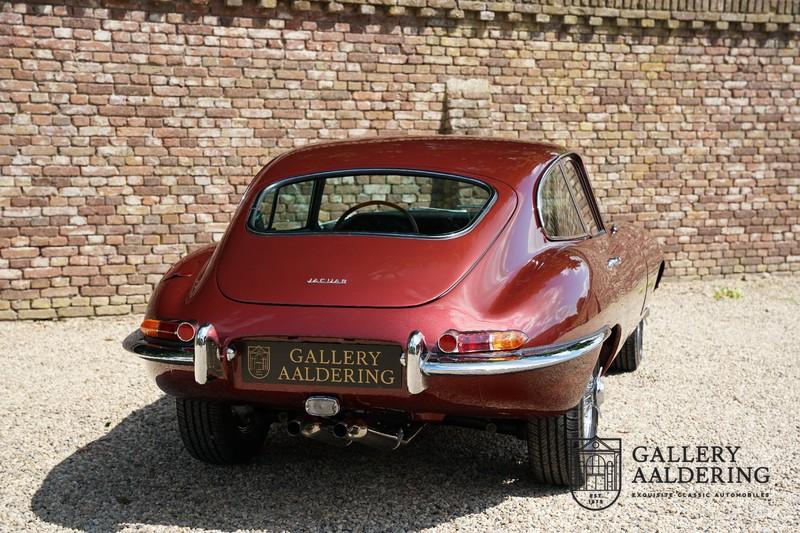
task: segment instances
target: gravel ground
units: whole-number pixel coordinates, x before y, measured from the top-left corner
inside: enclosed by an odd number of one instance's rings
[[[527,530],[531,529],[660,530],[687,529],[759,530],[800,530],[800,429],[799,404],[800,360],[795,339],[799,323],[800,277],[773,277],[747,281],[671,283],[659,290],[646,329],[644,366],[635,374],[609,376],[600,435],[623,439],[623,492],[615,506],[600,513],[581,509],[566,490],[537,487],[525,478],[523,443],[512,438],[449,428],[432,428],[408,447],[388,454],[356,446],[338,450],[306,439],[293,440],[274,428],[264,453],[254,464],[233,468],[208,466],[193,461],[182,449],[175,423],[173,402],[161,395],[134,357],[121,350],[120,340],[138,325],[138,317],[40,322],[0,323],[0,352],[5,357],[0,392],[0,530],[60,531],[66,529],[93,531],[270,530]],[[770,467],[769,484],[709,485],[633,485],[636,465],[630,454],[635,446],[739,445],[738,465]],[[769,498],[714,497],[721,490],[769,492]],[[721,286],[740,289],[742,298],[716,301],[712,293]],[[668,492],[672,498],[636,497],[636,492]],[[712,492],[712,497],[689,498],[678,493]]]

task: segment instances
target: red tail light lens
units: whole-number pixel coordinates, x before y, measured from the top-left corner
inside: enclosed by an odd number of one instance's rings
[[[176,321],[165,321],[153,319],[145,319],[140,326],[140,329],[145,336],[165,339],[168,340],[188,342],[194,338],[196,331],[196,327],[192,323]]]
[[[443,353],[469,353],[513,350],[521,347],[527,342],[528,338],[523,332],[514,330],[506,331],[481,331],[461,332],[449,330],[439,338],[438,347]]]

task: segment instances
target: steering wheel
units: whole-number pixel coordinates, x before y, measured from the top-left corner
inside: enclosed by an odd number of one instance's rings
[[[387,201],[379,200],[373,200],[360,203],[353,206],[343,213],[339,218],[334,226],[334,230],[340,229],[344,224],[348,216],[361,208],[373,205],[385,205],[401,212],[406,217],[410,224],[414,233],[420,234],[418,225],[412,215],[405,209],[399,205]]]

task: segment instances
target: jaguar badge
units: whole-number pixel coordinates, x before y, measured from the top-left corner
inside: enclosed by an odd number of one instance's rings
[[[347,285],[347,279],[341,278],[310,278],[305,282],[308,284],[314,284],[337,285]]]

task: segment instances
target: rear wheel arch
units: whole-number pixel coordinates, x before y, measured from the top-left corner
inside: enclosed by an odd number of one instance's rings
[[[603,343],[598,360],[603,369],[604,374],[607,371],[614,357],[619,350],[621,337],[621,326],[618,323],[611,328],[611,332],[609,336]]]
[[[613,361],[610,370],[614,372],[630,372],[634,371],[640,366],[642,357],[643,347],[643,342],[644,320],[641,320],[637,326],[624,342],[617,357]]]

